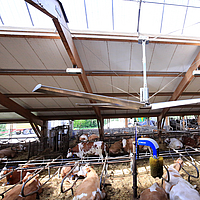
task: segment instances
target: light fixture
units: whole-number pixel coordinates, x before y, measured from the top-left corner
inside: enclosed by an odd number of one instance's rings
[[[200,76],[200,70],[194,70],[193,73],[194,76]]]
[[[72,74],[82,74],[82,69],[80,68],[76,68],[72,67],[74,68],[67,68],[66,71],[67,73]]]

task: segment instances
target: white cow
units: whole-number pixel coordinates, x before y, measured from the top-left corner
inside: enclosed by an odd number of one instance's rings
[[[163,187],[168,195],[169,193],[170,200],[200,200],[200,196],[197,190],[194,189],[196,186],[191,185],[189,182],[182,178],[180,174],[179,173],[180,170],[183,165],[183,163],[182,159],[178,158],[175,162],[174,164],[170,165],[168,169],[170,177],[170,181],[168,182],[164,181],[163,186]],[[167,175],[164,175],[164,178],[167,179]]]
[[[200,196],[197,190],[193,189],[196,187],[194,186],[192,186],[189,182],[182,178],[183,179],[179,179],[178,183],[171,188],[173,189],[171,189],[169,194],[170,200],[200,200]]]
[[[80,158],[82,158],[88,155],[96,155],[100,157],[102,160],[104,155],[107,155],[107,145],[102,141],[98,141],[96,142],[83,142],[79,143],[74,147],[73,148],[68,150],[67,157],[68,158],[73,156],[74,155],[75,155]]]
[[[174,138],[166,138],[165,141],[168,145],[168,149],[169,148],[179,149],[183,147],[182,141],[181,143],[178,139]]]

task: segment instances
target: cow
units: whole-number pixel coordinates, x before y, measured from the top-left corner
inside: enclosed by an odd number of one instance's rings
[[[14,167],[10,167],[6,169],[5,168],[3,174],[6,175],[6,179],[7,181],[7,185],[11,185],[15,184],[19,182],[21,178],[21,172],[22,174],[22,179],[26,176],[27,172],[30,172],[31,173],[35,171],[35,169],[33,169],[27,170],[27,169],[20,171],[22,170],[15,170]],[[31,165],[25,165],[21,168],[23,169],[24,168],[32,168],[36,166]],[[9,174],[7,175],[5,174]],[[10,172],[12,173],[9,173]]]
[[[113,144],[111,145],[109,149],[109,153],[115,155],[115,154],[126,153],[133,153],[133,143],[135,140],[135,138],[131,138],[127,139],[124,139],[117,141]],[[139,146],[139,150],[145,150],[145,151],[147,150],[146,146],[140,145]]]
[[[88,155],[96,155],[103,159],[103,156],[107,154],[107,146],[103,141],[99,141],[93,142],[87,141],[89,142],[83,142],[79,143],[74,147],[71,149],[70,147],[67,154],[67,158],[72,157],[74,155],[75,155],[80,158],[82,158]]]
[[[118,140],[120,141],[117,141],[110,146],[109,150],[109,154],[115,155],[118,154],[123,153],[123,151],[122,140]]]
[[[37,193],[35,193],[31,195],[26,197],[22,197],[21,192],[23,184],[17,184],[12,190],[8,191],[3,199],[6,200],[12,200],[10,199],[17,200],[35,200],[37,196]],[[40,175],[38,175],[34,177],[34,178],[27,182],[24,188],[24,193],[25,195],[35,191],[41,186],[40,180],[39,182],[38,177]],[[28,174],[24,177],[23,182],[23,183],[27,181],[27,180],[33,176],[34,175]],[[42,189],[41,188],[38,190],[38,194],[40,194],[42,193]]]
[[[67,181],[71,183],[73,183],[72,180],[74,180],[75,176],[80,176],[85,177],[86,175],[84,171],[82,170],[83,166],[76,166],[70,174],[70,172],[74,166],[63,166],[61,170],[61,176],[63,179],[66,175],[67,176],[66,181]]]
[[[183,145],[187,146],[196,147],[197,145],[197,140],[191,137],[186,136],[182,136],[178,139],[183,143]]]
[[[3,149],[0,150],[0,158],[4,158],[5,157],[10,158],[14,158],[16,155],[18,151],[20,151],[24,150],[24,147],[21,145],[20,145],[16,147],[10,147]]]
[[[194,140],[195,138],[196,143],[196,147],[199,147],[200,143],[200,135],[193,135]]]
[[[88,139],[90,141],[94,141],[95,139],[95,141],[99,139],[99,136],[95,135],[97,134],[93,134],[89,136]]]
[[[169,194],[170,200],[200,200],[200,196],[197,190],[194,189],[194,185],[193,187],[189,182],[182,178],[183,179],[179,179],[178,183],[175,185],[173,185],[171,189]]]
[[[198,192],[194,189],[196,186],[191,185],[189,182],[182,178],[179,172],[183,165],[183,160],[180,158],[178,158],[175,162],[174,164],[170,165],[168,169],[170,177],[170,178],[169,182],[164,181],[163,186],[163,187],[168,194],[169,194],[170,200],[191,200],[195,199],[196,200],[200,200],[200,196]],[[164,176],[165,180],[167,178],[167,174],[165,174]]]
[[[75,194],[73,200],[87,200],[91,199],[96,200],[100,200],[104,199],[106,195],[104,190],[101,191],[100,188],[100,181],[98,176],[96,172],[93,168],[89,166],[86,166],[82,169],[86,171],[86,177],[83,181],[78,187],[75,192]]]
[[[170,165],[168,169],[170,177],[170,181],[168,182],[164,181],[163,183],[163,187],[168,194],[169,194],[170,191],[172,186],[177,184],[179,180],[180,179],[182,178],[180,174],[179,173],[179,172],[181,169],[183,165],[183,160],[180,158],[178,158],[175,162],[175,163]],[[167,174],[166,175],[165,173],[164,178],[167,179]]]
[[[166,138],[165,140],[165,144],[166,142],[168,144],[168,148],[181,149],[183,146],[182,142],[175,138]]]
[[[79,141],[88,141],[88,134],[84,134],[79,137]]]
[[[155,183],[150,187],[146,189],[140,194],[140,199],[138,200],[148,200],[146,199],[151,200],[168,200],[168,198],[167,194],[163,188],[159,186],[157,182]]]

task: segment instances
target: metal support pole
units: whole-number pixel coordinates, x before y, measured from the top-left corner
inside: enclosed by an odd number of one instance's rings
[[[135,126],[135,141],[133,143],[133,152],[132,163],[132,167],[133,183],[133,197],[136,198],[137,198],[137,161],[136,163],[137,157],[137,126]]]
[[[143,49],[142,47],[143,53],[143,60],[142,58],[143,66],[143,88],[147,88],[146,72],[146,55],[145,50],[146,40],[144,40],[142,41],[142,45]]]

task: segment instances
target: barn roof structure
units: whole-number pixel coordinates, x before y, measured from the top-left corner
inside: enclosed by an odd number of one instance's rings
[[[200,25],[200,1],[194,0],[145,0],[61,0],[52,0],[47,2],[43,0],[12,0],[6,1],[0,0],[0,122],[28,121],[40,125],[46,120],[107,118],[124,117],[122,118],[151,116],[158,117],[177,115],[200,115],[200,105],[196,104],[166,109],[152,110],[148,109],[134,110],[129,110],[91,106],[79,106],[75,103],[89,103],[89,100],[67,96],[58,96],[31,92],[34,87],[38,84],[92,93],[138,101],[140,88],[143,86],[142,47],[138,42],[138,36],[149,36],[149,43],[146,47],[147,67],[147,81],[151,103],[157,102],[196,98],[200,98],[200,90],[199,77],[193,75],[193,71],[198,69],[200,62],[200,39],[199,35]],[[74,66],[82,68],[83,74],[66,74],[66,69]],[[64,20],[59,22],[59,17],[64,14]],[[36,7],[31,6],[36,3]]]

